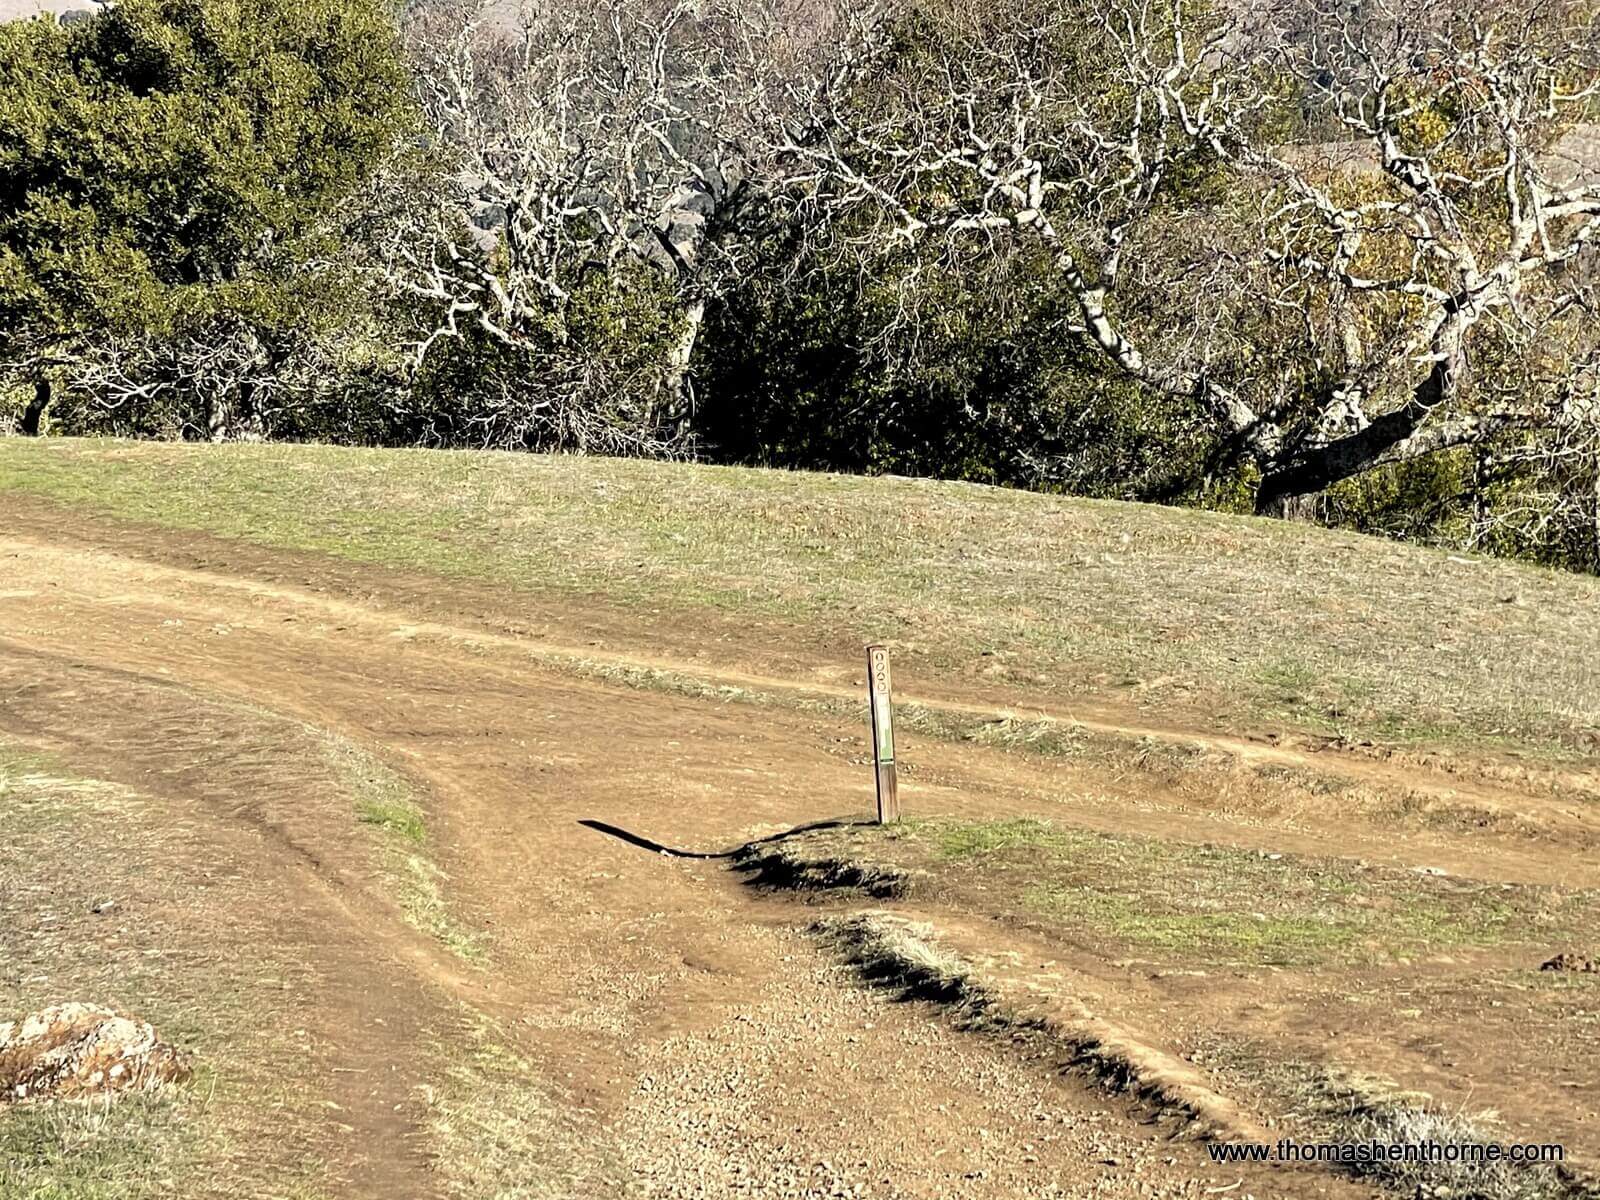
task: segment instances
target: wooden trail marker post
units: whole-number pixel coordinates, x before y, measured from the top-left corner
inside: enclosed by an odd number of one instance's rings
[[[869,702],[875,769],[878,824],[897,822],[900,818],[895,759],[890,669],[887,649],[879,644],[866,647],[867,658]]]

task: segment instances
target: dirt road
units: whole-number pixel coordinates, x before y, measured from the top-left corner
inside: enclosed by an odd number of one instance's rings
[[[279,943],[315,967],[308,1082],[333,1105],[319,1141],[331,1196],[389,1198],[471,1192],[444,1170],[427,1104],[436,1071],[478,1012],[504,1030],[548,1104],[519,1118],[543,1159],[526,1164],[526,1195],[999,1197],[1367,1195],[1328,1174],[1221,1170],[1131,1106],[1031,1053],[951,1028],[930,1011],[861,990],[804,930],[808,913],[746,889],[720,859],[661,855],[639,842],[704,853],[871,807],[859,727],[823,712],[734,704],[575,676],[551,656],[672,666],[714,681],[848,692],[852,657],[805,645],[695,646],[695,630],[684,622],[677,645],[637,644],[617,614],[529,602],[315,558],[239,550],[148,529],[119,529],[38,505],[19,506],[0,532],[0,734],[98,778],[139,788],[249,874]],[[1085,778],[1083,766],[911,738],[905,804],[916,812],[1040,813],[1093,827],[1462,869],[1484,879],[1575,881],[1587,850],[1553,851],[1562,828],[1587,826],[1565,801],[1354,755],[1341,764],[1364,781],[1388,771],[1420,790],[1476,792],[1479,803],[1510,805],[1547,835],[1485,841],[1448,825],[1394,829],[1351,812],[1269,811],[1242,795],[1197,801],[1146,777]],[[465,955],[407,914],[335,774],[306,749],[313,742],[353,747],[399,773],[418,791],[450,926],[479,953]],[[181,887],[186,863],[161,863],[148,876]],[[1187,736],[1129,720],[1142,736]],[[981,711],[990,696],[943,697]]]

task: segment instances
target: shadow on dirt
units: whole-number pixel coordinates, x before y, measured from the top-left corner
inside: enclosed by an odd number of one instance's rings
[[[752,840],[725,851],[694,851],[674,848],[608,823],[592,819],[580,819],[578,824],[647,851],[672,857],[704,860],[733,859],[747,855],[756,848],[817,831],[871,825],[869,820],[838,818],[809,823],[765,837]]]

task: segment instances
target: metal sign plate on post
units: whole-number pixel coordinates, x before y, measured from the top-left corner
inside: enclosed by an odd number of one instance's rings
[[[867,646],[868,683],[877,795],[877,818],[880,825],[900,820],[895,757],[890,671],[887,649],[882,646]]]

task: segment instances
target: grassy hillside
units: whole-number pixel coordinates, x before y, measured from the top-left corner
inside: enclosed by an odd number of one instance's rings
[[[12,440],[0,442],[0,494],[26,494],[116,517],[440,575],[478,579],[545,594],[600,595],[616,605],[681,614],[709,608],[763,622],[796,622],[843,645],[873,639],[897,643],[919,666],[969,669],[980,660],[1004,667],[992,676],[1036,694],[1100,693],[1231,724],[1271,719],[1358,737],[1514,746],[1563,757],[1593,757],[1600,720],[1600,581],[1284,523],[1138,505],[1055,498],[960,484],[489,453],[351,450],[304,446],[220,446]]]

